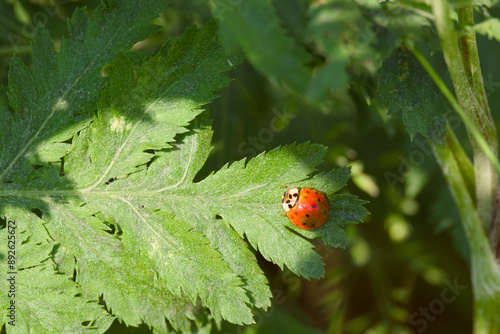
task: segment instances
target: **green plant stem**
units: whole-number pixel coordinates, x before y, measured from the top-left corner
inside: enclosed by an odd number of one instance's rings
[[[499,210],[500,206],[500,189],[497,195],[495,206],[494,214],[491,225],[490,230],[489,237],[490,235],[490,244],[492,245],[494,254],[496,255],[497,261],[500,261],[500,214]]]
[[[484,109],[484,110],[492,122],[490,110],[485,91],[477,46],[476,35],[474,32],[470,32],[460,37],[460,50],[464,64],[464,67],[469,78],[469,81],[475,93],[476,98]],[[459,24],[462,27],[474,24],[473,7],[471,6],[464,6],[457,9],[458,14]]]
[[[467,186],[456,158],[453,153],[453,139],[446,135],[444,146],[434,145],[434,152],[437,160],[443,172],[444,176],[456,205],[461,218],[468,241],[471,252],[471,279],[473,286],[474,298],[475,302],[474,309],[474,334],[491,334],[500,333],[500,291],[500,272],[492,254],[488,239],[485,234],[479,214],[475,209],[474,202],[470,194],[467,190]]]
[[[454,96],[427,61],[416,48],[411,48],[413,53],[436,83],[438,87],[454,109],[461,118],[469,133],[474,139],[479,147],[483,150],[489,161],[493,166],[497,173],[500,174],[500,163],[494,151],[492,151],[486,140],[482,136],[480,131],[468,117],[465,112],[457,101]]]
[[[413,53],[433,79],[443,94],[448,100],[457,113],[461,118],[470,134],[471,134],[482,149],[498,173],[500,173],[500,163],[478,130],[467,117],[465,113],[452,94],[441,79],[423,56],[419,53],[417,49],[413,48],[412,51]],[[470,182],[476,183],[474,174],[471,181],[471,170],[470,163],[460,144],[451,130],[450,125],[446,129],[453,139],[449,147],[455,152],[460,152],[457,156],[463,174],[466,179],[466,183],[471,196],[475,193],[470,187]],[[490,243],[494,252],[495,252],[498,259],[500,255],[500,210],[494,210],[490,230]],[[496,195],[495,209],[500,208],[500,194]]]
[[[431,3],[445,61],[447,65],[457,98],[467,117],[478,130],[487,143],[496,158],[498,147],[496,130],[488,109],[483,85],[477,81],[482,81],[479,60],[474,34],[467,34],[461,38],[462,53],[459,48],[457,36],[450,16],[451,12],[447,0],[436,0]],[[498,181],[498,176],[487,154],[474,136],[470,134],[474,155],[474,164],[476,189],[477,209],[485,228],[489,228],[494,214],[493,209],[497,193]],[[460,12],[460,16],[464,22],[470,22],[472,18],[472,8],[463,7]]]
[[[475,189],[474,168],[468,156],[465,151],[464,151],[453,130],[449,124],[447,124],[447,135],[448,133],[447,142],[448,146],[453,154],[457,162],[459,167],[468,191],[474,202]]]
[[[460,51],[461,51],[465,69],[469,77],[470,83],[477,99],[487,114],[491,117],[489,106],[483,82],[482,71],[481,71],[476,39],[476,34],[471,32],[460,37]],[[493,174],[494,179],[491,180],[492,184],[496,185],[496,189],[492,189],[492,195],[494,202],[492,209],[493,211],[489,227],[490,243],[494,249],[498,251],[500,242],[500,220],[499,193],[500,189],[498,185],[498,176]],[[458,17],[460,26],[463,27],[474,24],[473,8],[471,5],[458,8]],[[483,223],[487,223],[486,217],[483,217]],[[483,181],[487,182],[488,180]]]
[[[469,77],[470,83],[477,99],[491,119],[491,114],[489,108],[483,82],[482,72],[479,66],[479,58],[476,39],[476,34],[471,32],[460,37],[460,42],[462,57],[464,60],[464,66]],[[500,248],[499,249],[500,241],[500,189],[498,186],[498,180],[492,180],[497,186],[494,196],[496,197],[493,207],[493,214],[489,229],[490,243],[496,252],[498,259]],[[472,6],[466,6],[458,8],[458,17],[460,26],[463,27],[474,24],[473,10]]]

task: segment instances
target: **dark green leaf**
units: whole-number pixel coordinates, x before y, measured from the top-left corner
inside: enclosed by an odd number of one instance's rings
[[[388,112],[392,114],[401,112],[404,124],[412,140],[418,132],[428,138],[438,143],[442,143],[446,124],[446,116],[450,111],[450,107],[448,103],[425,70],[411,53],[400,50],[396,50],[385,62],[378,74],[378,79],[379,93],[383,101],[388,108]]]
[[[305,92],[310,76],[304,64],[308,59],[307,54],[289,37],[281,26],[272,3],[266,0],[240,1],[234,4],[223,0],[214,0],[214,7],[215,15],[219,22],[221,31],[222,39],[233,45],[239,45],[244,51],[250,61],[261,73],[287,85],[294,90],[300,93]]]

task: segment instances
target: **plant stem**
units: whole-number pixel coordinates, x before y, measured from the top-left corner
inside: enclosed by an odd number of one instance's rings
[[[452,80],[456,96],[467,117],[479,131],[496,158],[498,146],[496,130],[489,111],[482,81],[482,77],[474,34],[467,34],[461,38],[462,53],[459,49],[456,34],[450,15],[450,11],[447,0],[437,0],[432,2],[432,7],[435,18],[435,22],[440,39],[444,57]],[[498,176],[486,153],[480,146],[476,139],[470,134],[471,141],[474,153],[474,163],[476,190],[477,209],[484,227],[489,228],[494,215],[493,208],[497,194]],[[470,23],[472,19],[472,8],[464,8],[459,11],[463,23]]]
[[[461,118],[469,132],[474,138],[496,170],[500,175],[500,163],[478,130],[467,117],[465,113],[452,94],[441,79],[430,65],[417,49],[413,48],[412,51],[413,53],[433,79],[443,94],[448,100],[457,113]],[[459,152],[456,158],[460,164],[461,170],[465,178],[470,194],[474,194],[470,187],[471,182],[474,183],[474,175],[470,176],[470,163],[459,143],[455,137],[449,125],[447,130],[450,135],[450,147],[454,153]],[[498,193],[496,199],[490,231],[490,242],[493,251],[498,260],[500,257],[500,213],[497,209],[500,205],[500,193]]]
[[[490,114],[484,90],[476,44],[475,35],[467,35],[461,38],[462,51],[458,47],[457,38],[451,19],[451,13],[447,0],[433,0],[432,7],[444,57],[460,106],[428,64],[426,69],[462,118],[467,128],[474,152],[474,168],[477,210],[464,178],[464,169],[459,169],[458,160],[461,154],[456,147],[457,143],[453,136],[446,135],[445,146],[435,145],[435,155],[440,165],[459,212],[471,252],[471,273],[474,295],[474,334],[500,333],[500,271],[491,248],[496,251],[496,243],[491,247],[483,227],[488,228],[496,215],[493,208],[497,196],[498,176],[494,169],[498,167],[497,151],[498,147],[496,130]],[[466,24],[473,22],[472,7],[464,7],[458,11],[461,23]],[[425,59],[419,59],[425,65]]]
[[[472,136],[488,158],[489,162],[493,165],[497,173],[500,174],[500,163],[496,155],[482,136],[480,131],[468,117],[460,105],[456,100],[454,96],[431,66],[416,48],[411,48],[413,53],[433,79],[438,87],[454,109],[461,118],[469,133]]]
[[[478,53],[475,33],[468,33],[461,37],[460,36],[460,41],[462,56],[464,60],[464,67],[467,72],[476,97],[479,102],[483,107],[489,116],[490,112],[484,87],[482,73],[479,64],[479,57]],[[494,198],[493,212],[490,226],[489,227],[490,242],[498,260],[500,249],[500,189],[498,185],[498,178],[491,180],[493,184],[498,186],[493,194]],[[461,27],[474,24],[473,10],[472,6],[465,6],[458,9],[458,13],[459,23]]]
[[[500,291],[500,272],[492,254],[488,239],[485,234],[479,214],[475,209],[474,203],[470,193],[467,190],[466,183],[462,175],[456,158],[452,152],[453,139],[446,135],[444,146],[434,145],[434,152],[437,160],[442,170],[447,183],[460,215],[469,244],[471,252],[471,279],[473,286],[474,298],[475,302],[474,309],[474,328],[473,333],[478,334],[491,334],[500,333]]]
[[[491,118],[490,110],[485,91],[477,46],[476,33],[470,32],[460,37],[460,49],[466,72],[469,78],[469,81],[475,93],[476,98],[484,109],[487,115]],[[464,6],[457,9],[458,14],[459,24],[462,27],[474,24],[473,10],[472,6]]]
[[[474,202],[475,196],[475,188],[474,169],[472,164],[469,158],[463,149],[460,143],[456,137],[454,131],[448,123],[447,128],[447,132],[448,136],[446,142],[456,160],[459,167],[468,191]]]
[[[490,228],[489,234],[490,238],[490,243],[492,246],[493,251],[496,256],[496,260],[500,262],[500,209],[499,211],[500,205],[500,188],[497,194],[494,210],[494,213]]]
[[[493,123],[484,87],[477,46],[476,37],[475,33],[468,33],[460,37],[460,49],[464,63],[464,67],[467,73],[468,77],[476,98],[490,119],[490,122]],[[484,224],[489,227],[490,235],[490,243],[493,249],[498,249],[500,232],[499,198],[498,175],[494,173],[487,175],[477,175],[477,178],[484,177],[483,183],[491,182],[492,187],[486,189],[492,193],[488,194],[493,201],[491,216],[488,223],[488,211],[479,206],[482,204],[487,205],[487,201],[481,202],[478,201],[478,211],[484,213],[482,219]],[[473,9],[471,5],[458,8],[458,17],[460,26],[463,27],[474,24]]]

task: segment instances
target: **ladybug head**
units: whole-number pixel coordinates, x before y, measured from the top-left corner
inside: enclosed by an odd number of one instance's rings
[[[297,188],[292,188],[291,190],[285,191],[282,197],[282,203],[283,209],[287,212],[297,204],[299,197],[299,189]]]

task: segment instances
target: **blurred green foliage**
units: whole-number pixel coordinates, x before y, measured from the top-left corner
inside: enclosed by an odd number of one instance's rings
[[[429,4],[423,1],[331,1],[281,0],[256,2],[219,0],[173,0],[157,21],[163,28],[160,33],[134,47],[135,51],[154,52],[169,38],[177,38],[190,26],[203,24],[216,17],[220,24],[223,41],[241,46],[249,60],[230,73],[235,81],[220,92],[220,98],[209,106],[214,132],[214,149],[198,179],[230,162],[249,157],[283,144],[310,141],[330,147],[327,160],[320,169],[327,170],[340,166],[352,166],[352,181],[348,191],[370,201],[366,206],[371,213],[365,223],[348,229],[349,241],[346,251],[318,244],[318,250],[327,264],[327,274],[324,280],[304,281],[260,258],[274,295],[273,305],[268,312],[256,315],[257,325],[240,329],[224,322],[221,333],[421,333],[470,333],[472,328],[472,290],[469,274],[467,244],[455,207],[427,142],[419,128],[411,132],[412,142],[398,113],[388,114],[378,95],[376,74],[385,59],[398,48],[407,44],[416,45],[427,57],[444,80],[449,82],[432,21]],[[56,48],[65,32],[66,19],[76,6],[86,6],[90,13],[100,1],[32,1],[10,0],[0,2],[0,70],[3,85],[7,83],[8,62],[14,53],[29,62],[29,44],[35,27],[39,22],[49,26]],[[499,44],[480,35],[478,41],[489,104],[498,125],[500,105]],[[423,326],[422,309],[436,308],[445,290],[454,282],[466,286],[437,314],[431,315]],[[149,333],[148,327],[127,328],[116,321],[108,333]],[[476,15],[480,21],[485,15],[500,17],[500,9],[480,7]],[[468,150],[465,131],[457,120],[455,130]],[[496,27],[483,26],[484,34],[498,38]],[[408,103],[395,94],[390,104]],[[438,132],[442,133],[442,120],[438,120]],[[453,1],[458,5],[472,1]],[[443,106],[436,112],[446,113]]]

